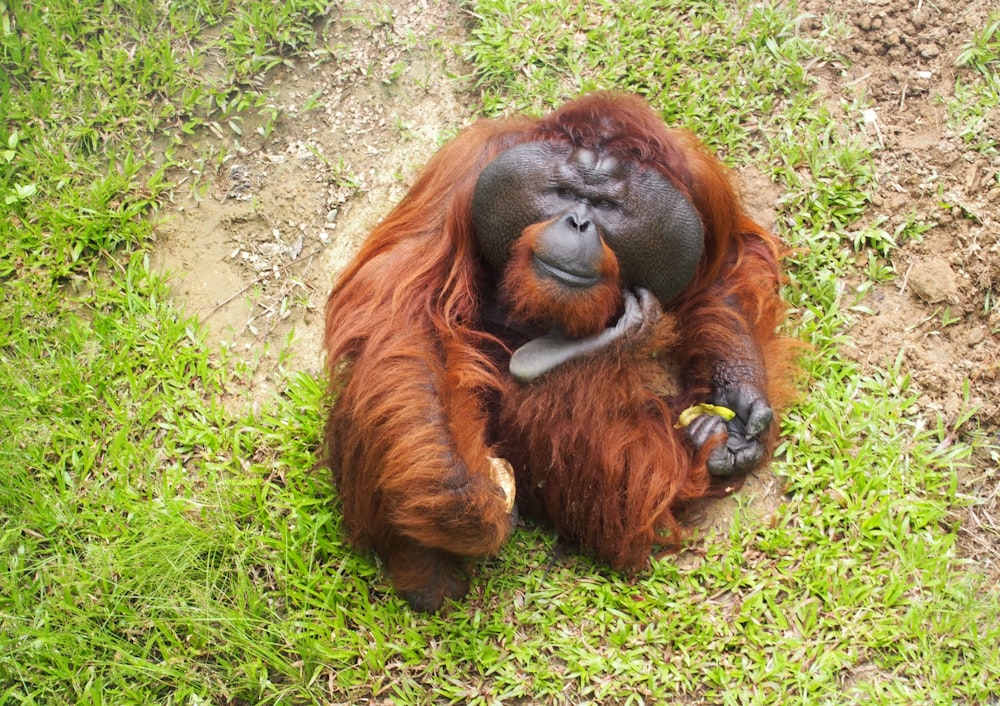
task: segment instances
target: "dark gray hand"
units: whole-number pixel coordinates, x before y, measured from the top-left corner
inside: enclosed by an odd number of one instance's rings
[[[528,342],[513,352],[509,365],[510,372],[516,381],[523,383],[530,382],[541,375],[573,359],[593,355],[624,339],[634,337],[661,318],[662,310],[656,297],[645,289],[637,288],[636,295],[626,289],[624,293],[624,312],[615,325],[596,334],[582,339],[570,339],[560,332],[554,331]]]
[[[737,415],[727,423],[717,415],[703,415],[695,419],[687,428],[688,437],[700,448],[714,435],[724,432],[728,435],[727,441],[712,451],[707,462],[709,473],[719,476],[729,476],[749,472],[758,466],[764,458],[764,448],[759,438],[771,425],[774,414],[763,393],[755,383],[744,381],[738,382],[728,382],[716,388],[711,397],[710,402],[733,410]]]

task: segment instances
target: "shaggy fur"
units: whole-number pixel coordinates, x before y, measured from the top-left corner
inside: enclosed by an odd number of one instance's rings
[[[479,122],[461,133],[432,159],[404,199],[372,233],[335,285],[326,307],[326,346],[334,400],[326,428],[325,456],[338,485],[349,540],[380,555],[393,584],[417,610],[433,610],[466,592],[465,561],[495,554],[506,541],[515,521],[490,473],[490,457],[506,457],[515,469],[519,511],[552,523],[562,537],[618,569],[643,568],[655,546],[676,544],[679,535],[672,511],[678,503],[705,495],[712,485],[704,462],[721,437],[697,451],[674,425],[678,411],[709,398],[713,363],[733,351],[756,347],[766,365],[768,402],[776,409],[789,400],[793,344],[775,335],[786,308],[779,296],[779,243],[744,214],[723,167],[689,135],[669,130],[645,103],[634,97],[598,94],[580,99],[543,118]],[[480,259],[471,223],[471,198],[478,175],[491,160],[513,145],[536,139],[604,149],[622,161],[636,160],[661,172],[696,205],[705,229],[705,252],[693,282],[642,335],[595,356],[573,360],[525,386],[512,380],[506,368],[512,350],[539,333],[533,322],[562,315],[565,329],[577,336],[609,324],[621,312],[620,286],[594,292],[586,300],[557,302],[533,276],[518,248],[534,236],[530,227],[519,242],[505,274],[492,275]],[[678,393],[668,396],[652,391],[667,368],[677,371]],[[613,252],[605,248],[605,272],[618,272]],[[769,455],[777,439],[777,421],[764,440]]]

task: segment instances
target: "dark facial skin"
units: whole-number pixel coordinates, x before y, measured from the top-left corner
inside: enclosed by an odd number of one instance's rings
[[[697,210],[668,179],[651,169],[624,163],[599,150],[533,141],[507,150],[486,167],[478,180],[473,201],[473,223],[484,258],[500,274],[510,259],[511,246],[531,224],[549,223],[535,241],[532,265],[535,275],[569,289],[584,289],[601,284],[602,241],[612,250],[618,262],[625,309],[619,321],[591,337],[569,338],[557,328],[515,350],[509,365],[513,378],[526,384],[573,359],[596,354],[624,338],[640,334],[662,316],[663,307],[681,293],[693,278],[704,249],[703,227]],[[709,472],[723,477],[756,468],[765,453],[758,438],[769,426],[774,415],[763,393],[764,381],[759,357],[748,340],[748,351],[733,351],[733,358],[718,362],[710,402],[732,409],[737,415],[729,423],[712,414],[697,418],[686,433],[699,448],[719,433],[727,433],[727,443],[715,449],[708,460]]]
[[[510,255],[510,247],[529,225],[551,221],[536,245],[534,268],[539,277],[548,277],[567,287],[590,287],[597,283],[602,239],[614,253],[619,263],[623,288],[640,287],[648,289],[663,305],[679,294],[692,279],[703,252],[703,231],[699,215],[689,201],[664,177],[653,170],[620,162],[612,156],[595,150],[534,141],[513,148],[501,154],[480,175],[473,201],[473,222],[484,256],[497,271],[503,271]]]

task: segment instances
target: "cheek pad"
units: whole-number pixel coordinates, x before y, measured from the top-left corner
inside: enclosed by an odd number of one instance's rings
[[[704,231],[698,212],[682,193],[660,174],[648,169],[634,175],[626,208],[626,217],[606,238],[619,260],[625,286],[641,286],[653,292],[664,306],[680,294],[693,278],[701,259],[704,247]]]
[[[696,209],[668,179],[653,169],[639,167],[628,178],[627,196],[618,215],[608,214],[597,221],[604,239],[618,257],[625,286],[641,286],[653,292],[664,305],[680,294],[694,276],[703,253],[704,237],[702,224]],[[559,170],[563,169],[574,148],[568,145],[539,142],[530,142],[508,149],[488,164],[478,178],[473,197],[472,210],[473,227],[484,258],[495,268],[502,270],[509,259],[511,247],[528,226],[553,219],[566,209],[554,191]]]
[[[473,227],[484,258],[496,268],[502,269],[509,257],[511,246],[528,226],[554,218],[560,212],[558,200],[549,190],[551,176],[555,166],[564,162],[568,147],[535,142],[516,146],[504,152],[486,166],[478,178],[473,195],[472,208]]]

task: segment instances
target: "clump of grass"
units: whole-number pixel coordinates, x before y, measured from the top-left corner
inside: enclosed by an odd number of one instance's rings
[[[148,271],[150,220],[165,193],[164,169],[172,164],[153,144],[205,126],[227,113],[218,104],[235,89],[254,98],[231,109],[246,112],[267,95],[240,83],[266,71],[272,59],[248,52],[251,40],[278,57],[318,38],[313,20],[329,3],[299,2],[281,4],[175,3],[167,10],[148,2],[130,6],[86,0],[40,4],[0,3],[0,359],[0,429],[0,547],[6,562],[0,585],[0,703],[95,702],[192,703],[233,693],[262,693],[262,687],[246,690],[235,670],[243,668],[250,679],[296,672],[270,627],[278,609],[265,597],[275,552],[249,537],[260,529],[257,502],[267,503],[272,457],[254,458],[261,428],[238,422],[221,401],[236,391],[235,366],[204,348],[198,326],[171,307],[166,286]],[[201,72],[207,54],[228,49],[245,64],[227,64],[214,79]],[[214,35],[191,36],[211,26]]]
[[[265,73],[299,48],[316,43],[317,33],[312,20],[328,11],[331,2],[304,0],[279,5],[250,3],[233,8],[226,2],[175,3],[166,13],[149,1],[127,9],[121,4],[86,1],[74,3],[57,2],[44,5],[0,2],[0,109],[0,198],[9,215],[0,225],[0,276],[64,279],[68,274],[87,270],[94,254],[144,242],[144,215],[148,215],[166,184],[162,172],[180,161],[175,148],[200,127],[239,130],[239,115],[259,109],[272,119],[265,93],[257,90]],[[191,41],[192,33],[214,27],[214,31]],[[209,62],[223,67],[218,71],[207,69]]]
[[[957,66],[968,69],[957,76],[954,94],[946,103],[950,126],[973,148],[988,154],[996,154],[999,137],[996,130],[1000,100],[1000,12],[992,12],[985,28],[978,30],[970,40],[965,43],[956,61]]]
[[[800,18],[786,6],[773,3],[727,7],[714,2],[618,3],[611,0],[585,4],[568,0],[552,13],[540,12],[538,2],[478,2],[473,11],[478,19],[466,55],[476,64],[487,110],[536,109],[560,103],[568,96],[604,87],[639,93],[656,105],[670,124],[691,129],[726,158],[743,159],[763,141],[749,138],[786,127],[785,115],[805,110],[815,99],[810,89],[813,81],[803,65],[822,50],[818,42],[799,33]]]

